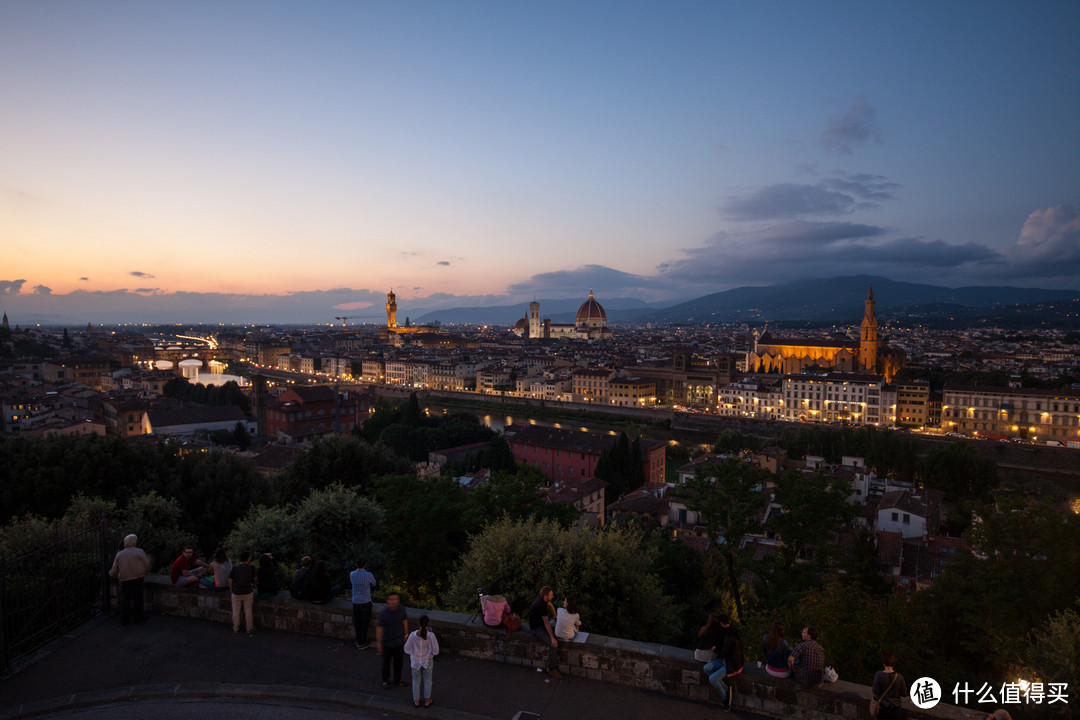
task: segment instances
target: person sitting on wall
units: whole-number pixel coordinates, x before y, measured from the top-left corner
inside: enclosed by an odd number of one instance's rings
[[[267,599],[275,597],[280,591],[280,583],[277,576],[277,564],[271,553],[262,553],[259,558],[259,564],[257,570],[257,575],[258,599]]]
[[[788,662],[792,669],[793,677],[801,684],[807,686],[816,686],[821,684],[824,675],[825,659],[825,652],[822,646],[817,643],[818,630],[812,626],[807,626],[802,631],[802,641],[797,645],[788,658]]]
[[[728,685],[732,678],[742,673],[744,666],[744,661],[741,640],[737,629],[731,626],[730,616],[724,614],[718,614],[717,620],[722,631],[722,645],[717,647],[717,658],[705,664],[703,669],[712,685],[716,688],[725,711],[730,712],[733,705],[734,689]]]
[[[301,560],[301,566],[295,571],[290,588],[290,595],[295,599],[303,599],[303,592],[310,572],[311,556],[304,556]]]
[[[571,641],[578,635],[581,625],[576,600],[573,596],[568,596],[564,599],[563,606],[557,609],[557,613],[555,629],[555,634],[558,639],[567,642]]]
[[[308,577],[304,592],[304,598],[315,604],[324,604],[333,598],[340,589],[340,585],[333,585],[325,561],[319,560],[314,563],[313,570]]]
[[[499,628],[503,626],[503,616],[510,612],[510,606],[507,600],[501,593],[501,589],[497,582],[490,586],[487,594],[482,594],[480,598],[483,621],[488,628]]]
[[[208,574],[209,568],[207,563],[195,557],[194,548],[190,546],[185,546],[181,554],[173,563],[170,570],[170,578],[173,585],[178,586],[185,586],[199,583],[200,579]]]
[[[530,630],[536,640],[550,646],[547,659],[547,673],[553,677],[558,678],[563,677],[558,668],[558,640],[555,636],[553,628],[548,616],[548,609],[554,596],[553,589],[549,586],[545,586],[540,590],[540,594],[530,607],[529,620]]]
[[[224,549],[220,549],[215,553],[213,561],[210,564],[211,573],[200,581],[203,587],[212,590],[225,591],[229,589],[228,580],[233,566]]]
[[[784,636],[784,625],[778,622],[774,622],[769,632],[762,638],[762,651],[766,659],[765,671],[771,676],[781,678],[787,678],[791,676],[791,669],[786,660],[791,653],[791,649]]]

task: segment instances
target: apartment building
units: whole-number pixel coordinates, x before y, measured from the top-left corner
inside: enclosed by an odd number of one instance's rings
[[[1016,437],[1037,441],[1080,442],[1080,390],[1052,390],[1016,387],[972,386],[947,386],[943,390],[942,413],[942,430],[971,436]]]

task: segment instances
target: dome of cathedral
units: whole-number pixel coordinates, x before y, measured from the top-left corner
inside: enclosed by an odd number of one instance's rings
[[[576,319],[576,324],[595,324],[598,322],[606,324],[606,314],[603,308],[595,299],[592,289],[591,288],[588,298],[579,308],[577,312]]]
[[[522,318],[517,321],[514,327],[515,330],[528,330],[528,322],[526,318]]]

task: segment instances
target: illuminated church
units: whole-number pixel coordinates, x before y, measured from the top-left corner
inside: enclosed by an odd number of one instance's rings
[[[906,358],[901,350],[890,348],[879,340],[874,298],[871,286],[868,293],[860,329],[859,342],[843,339],[821,338],[780,338],[766,331],[756,338],[753,350],[748,353],[746,367],[748,372],[795,374],[815,369],[883,375],[888,383],[904,364]]]
[[[540,302],[534,301],[529,304],[528,317],[518,321],[513,331],[520,336],[531,339],[556,339],[561,338],[594,340],[611,338],[612,332],[607,326],[606,312],[595,297],[591,288],[588,297],[577,311],[574,324],[552,323],[550,319],[540,319]]]

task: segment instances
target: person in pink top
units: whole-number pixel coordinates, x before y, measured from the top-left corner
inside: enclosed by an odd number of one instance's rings
[[[489,593],[481,596],[481,602],[484,624],[491,628],[496,628],[501,627],[502,623],[503,615],[510,612],[510,607],[505,597],[500,594],[500,589],[498,585],[494,583],[489,590]]]

